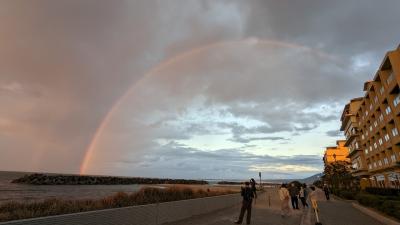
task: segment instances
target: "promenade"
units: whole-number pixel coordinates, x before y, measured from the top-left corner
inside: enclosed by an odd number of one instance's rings
[[[339,200],[333,197],[328,201],[326,199],[322,190],[317,189],[318,199],[318,204],[319,208],[320,222],[324,225],[381,225],[383,224],[368,215],[363,213],[359,209],[354,208],[351,201],[347,201]],[[314,224],[315,220],[314,213],[311,216],[311,224]]]
[[[315,225],[315,215],[312,210],[307,209],[291,210],[290,216],[283,218],[280,215],[280,202],[278,198],[277,189],[269,189],[264,193],[260,194],[255,205],[253,206],[252,219],[252,225]],[[324,194],[321,190],[317,190],[318,203],[320,212],[320,220],[323,225],[383,225],[383,223],[379,222],[368,215],[353,207],[352,203],[332,198],[329,202],[325,198]],[[240,209],[240,205],[234,207],[204,215],[194,217],[181,221],[173,223],[168,223],[168,225],[223,225],[232,224],[237,219]],[[269,197],[271,197],[271,206],[269,206]],[[243,224],[246,224],[244,220]]]
[[[290,216],[282,218],[280,214],[280,201],[278,195],[277,189],[267,189],[267,191],[259,194],[258,198],[253,206],[252,215],[252,225],[287,225],[300,224],[303,212],[303,210],[299,210],[291,211]],[[219,225],[233,224],[234,221],[237,220],[240,210],[240,205],[235,206],[227,209],[204,215],[194,217],[181,221],[172,223],[168,223],[168,225]],[[271,203],[269,206],[269,197]],[[245,218],[243,224],[246,224]]]

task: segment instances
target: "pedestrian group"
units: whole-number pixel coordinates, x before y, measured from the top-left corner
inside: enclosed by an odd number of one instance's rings
[[[282,184],[278,192],[281,203],[281,215],[283,218],[289,215],[290,210],[289,203],[289,198],[291,203],[293,210],[299,210],[299,199],[304,209],[309,207],[308,200],[309,199],[311,200],[315,198],[314,187],[308,188],[306,184],[297,184],[293,182],[289,186],[286,184]],[[242,224],[244,216],[246,212],[246,224],[251,224],[251,215],[253,200],[255,204],[257,198],[256,183],[252,177],[249,182],[245,182],[245,186],[241,188],[242,204],[238,220],[234,224]],[[327,193],[327,199],[329,199],[329,190],[324,188],[325,193]]]

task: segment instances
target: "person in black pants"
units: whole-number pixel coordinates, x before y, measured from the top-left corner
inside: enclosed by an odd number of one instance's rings
[[[255,203],[256,205],[257,193],[256,182],[252,177],[250,180],[250,187],[252,190],[254,195]]]
[[[299,190],[297,186],[293,183],[292,183],[289,189],[289,193],[291,197],[291,201],[293,209],[299,209],[298,204],[298,200]]]
[[[330,191],[327,185],[325,184],[323,188],[323,190],[325,194],[326,199],[329,200],[330,200]]]
[[[242,186],[241,191],[241,195],[243,198],[242,205],[240,213],[239,218],[235,223],[236,224],[242,224],[244,214],[247,210],[246,224],[250,224],[251,220],[251,213],[252,205],[252,201],[254,197],[254,193],[252,189],[249,187],[250,183],[249,182],[245,182],[245,187],[243,188]]]

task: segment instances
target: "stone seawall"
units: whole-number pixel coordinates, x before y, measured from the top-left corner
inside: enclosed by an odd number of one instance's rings
[[[127,177],[100,176],[92,176],[70,175],[44,174],[38,173],[27,175],[20,178],[16,179],[11,182],[16,183],[39,185],[113,185],[146,184],[198,184],[196,185],[208,184],[208,182],[201,180],[172,179],[156,178]]]

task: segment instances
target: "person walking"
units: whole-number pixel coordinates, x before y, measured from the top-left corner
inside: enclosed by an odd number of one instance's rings
[[[289,193],[291,198],[291,201],[293,209],[299,209],[298,204],[298,199],[299,191],[298,187],[294,184],[296,183],[291,183],[291,185],[289,189]]]
[[[254,200],[255,204],[256,204],[257,194],[256,182],[255,179],[251,178],[250,181],[250,185],[252,192],[253,190]]]
[[[306,186],[304,183],[303,186],[301,186],[299,194],[299,197],[303,206],[304,210],[307,206],[308,209],[307,197]]]
[[[245,187],[243,188],[242,186],[241,191],[241,196],[243,197],[241,210],[240,212],[239,219],[234,223],[237,224],[242,224],[244,214],[247,210],[246,224],[250,224],[251,220],[251,213],[252,205],[252,201],[254,197],[254,193],[251,188],[249,182],[245,182]]]
[[[281,202],[281,216],[284,217],[288,215],[289,213],[289,202],[288,204],[289,198],[289,190],[288,192],[286,184],[282,184],[278,192]]]
[[[330,200],[330,192],[329,188],[325,183],[323,189],[323,190],[325,194],[326,200]]]

